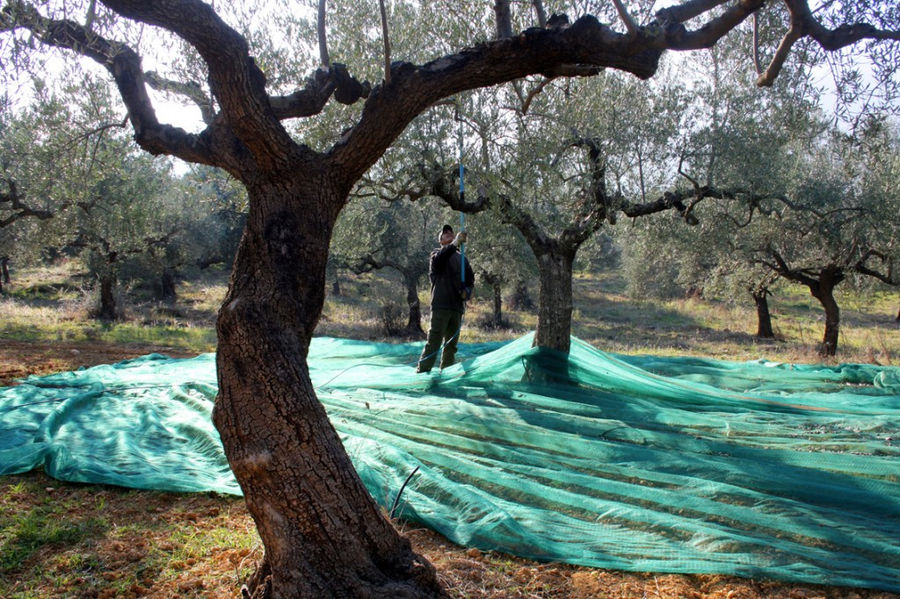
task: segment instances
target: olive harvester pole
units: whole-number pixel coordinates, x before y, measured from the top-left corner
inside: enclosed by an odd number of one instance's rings
[[[463,146],[463,123],[462,119],[459,115],[459,109],[457,104],[457,112],[456,116],[458,123],[458,142],[459,164],[459,197],[461,208],[464,203],[464,195],[465,191],[464,186]],[[460,264],[461,282],[462,286],[465,287],[465,244],[461,244],[460,250],[461,254]],[[465,212],[460,209],[460,232],[465,231]]]

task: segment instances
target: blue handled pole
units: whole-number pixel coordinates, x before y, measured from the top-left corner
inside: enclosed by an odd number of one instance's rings
[[[464,203],[464,177],[463,154],[463,124],[462,119],[457,116],[459,124],[458,138],[459,154],[459,191],[460,203]],[[460,249],[461,253],[460,267],[461,279],[461,283],[465,286],[465,245],[463,244]],[[460,231],[465,231],[465,213],[460,210]]]

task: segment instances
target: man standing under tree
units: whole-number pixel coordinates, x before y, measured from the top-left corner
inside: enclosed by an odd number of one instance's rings
[[[435,363],[437,354],[443,345],[440,367],[442,369],[455,363],[455,357],[465,303],[471,296],[474,286],[474,274],[468,261],[464,261],[460,249],[467,239],[467,233],[462,231],[454,237],[453,228],[449,225],[444,225],[439,236],[440,248],[433,250],[430,256],[429,275],[431,282],[431,323],[426,344],[418,363],[417,372],[429,372]],[[461,275],[463,261],[465,275]]]

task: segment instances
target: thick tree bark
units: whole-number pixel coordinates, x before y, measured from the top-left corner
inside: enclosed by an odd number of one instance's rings
[[[572,269],[576,251],[555,248],[537,256],[540,280],[540,291],[538,313],[538,323],[534,345],[552,349],[567,353],[570,349],[571,319],[573,309],[572,290]]]
[[[756,337],[770,339],[775,337],[772,325],[770,312],[767,299],[768,295],[768,291],[764,290],[761,292],[756,292],[752,293],[753,298],[756,306],[758,325],[756,335]]]
[[[266,182],[250,188],[251,210],[248,224],[237,255],[229,290],[219,314],[217,364],[220,390],[213,416],[230,462],[267,551],[254,582],[253,597],[436,597],[442,595],[432,566],[413,552],[375,505],[354,469],[312,386],[306,359],[310,341],[323,306],[328,245],[338,206],[342,205],[347,193],[317,178],[298,184]]]

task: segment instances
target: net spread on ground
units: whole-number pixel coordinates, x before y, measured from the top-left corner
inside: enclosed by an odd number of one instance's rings
[[[390,508],[408,475],[418,467],[400,497],[395,515],[422,523],[460,544],[538,559],[633,571],[731,574],[900,591],[900,368],[853,364],[834,367],[606,354],[574,338],[569,356],[533,347],[531,335],[506,343],[460,345],[463,362],[440,372],[416,375],[413,366],[423,344],[385,344],[330,338],[315,338],[308,361],[314,385],[365,484],[377,502]],[[66,373],[25,379],[21,385],[0,389],[0,474],[21,473],[40,467],[57,479],[160,490],[240,493],[209,417],[217,389],[214,354],[189,359],[173,359],[158,355]]]

